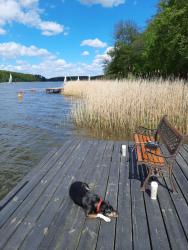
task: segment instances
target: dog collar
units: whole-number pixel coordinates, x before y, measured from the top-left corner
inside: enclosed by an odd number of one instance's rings
[[[97,205],[96,210],[98,214],[100,211],[100,207],[103,201],[104,200],[100,197],[99,203]]]

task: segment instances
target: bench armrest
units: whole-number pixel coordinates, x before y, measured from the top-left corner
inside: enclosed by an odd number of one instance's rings
[[[172,158],[175,156],[173,155],[167,155],[161,154],[157,154],[153,152],[146,150],[145,153],[148,154],[148,153],[154,155],[158,157],[164,158],[168,159],[166,158]]]

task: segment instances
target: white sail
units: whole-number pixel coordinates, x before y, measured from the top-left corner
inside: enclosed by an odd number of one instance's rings
[[[10,73],[9,79],[9,83],[12,83],[12,75]]]

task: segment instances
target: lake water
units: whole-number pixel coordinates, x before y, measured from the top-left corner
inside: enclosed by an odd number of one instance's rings
[[[27,173],[54,147],[60,147],[66,139],[73,137],[77,137],[76,131],[70,119],[71,100],[59,94],[46,94],[44,89],[39,88],[60,87],[63,83],[18,83],[16,84],[0,84],[0,199],[9,191],[13,188],[18,181]],[[20,89],[32,89],[36,88],[39,90],[33,93],[27,90],[22,98],[18,98],[17,93]]]

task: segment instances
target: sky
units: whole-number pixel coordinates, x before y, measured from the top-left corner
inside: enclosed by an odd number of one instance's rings
[[[60,76],[83,75],[90,75],[90,76],[103,74],[103,60],[110,60],[107,52],[113,48],[114,40],[113,34],[115,26],[118,22],[129,20],[135,22],[141,31],[145,29],[148,22],[156,12],[158,0],[0,0],[0,69],[24,73],[39,74],[48,78]]]

